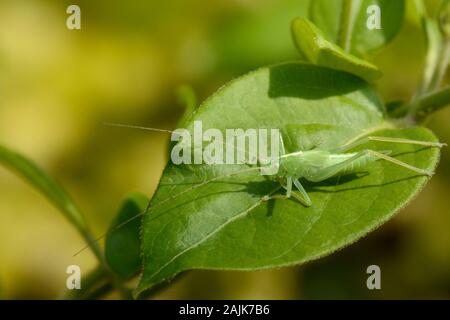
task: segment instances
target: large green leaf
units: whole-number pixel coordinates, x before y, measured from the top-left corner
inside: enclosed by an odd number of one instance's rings
[[[370,82],[382,77],[381,71],[374,65],[353,55],[347,53],[338,46],[333,43],[326,40],[323,34],[314,24],[307,20],[302,18],[296,18],[293,22],[291,26],[294,43],[303,57],[308,61],[314,64],[348,72],[356,75]]]
[[[75,204],[69,196],[57,182],[49,176],[31,160],[3,146],[0,146],[0,163],[6,166],[38,190],[52,202],[80,231],[83,235],[89,235],[85,220]]]
[[[310,11],[311,20],[323,31],[330,41],[338,43],[340,35],[344,32],[343,28],[350,31],[349,36],[350,41],[349,46],[350,52],[359,56],[365,56],[383,47],[394,38],[401,28],[403,23],[405,11],[405,0],[315,0],[311,2]],[[370,30],[367,26],[367,21],[369,17],[367,10],[372,5],[378,5],[381,11],[381,28]],[[345,2],[350,3],[350,12],[345,13]],[[346,14],[350,24],[343,21]]]
[[[177,273],[191,269],[225,269],[252,270],[298,264],[318,258],[352,243],[390,218],[422,188],[427,179],[402,168],[383,161],[376,161],[357,174],[314,184],[305,184],[314,204],[308,208],[293,200],[262,201],[262,197],[280,188],[279,183],[258,174],[249,172],[224,178],[220,177],[249,167],[242,165],[167,165],[152,201],[150,210],[143,220],[142,236],[143,274],[136,295],[174,277]],[[282,132],[288,151],[291,152],[319,144],[321,149],[339,146],[361,134],[373,132],[385,135],[426,140],[435,140],[434,134],[423,128],[401,129],[385,129],[390,126],[386,120],[384,107],[374,92],[365,81],[348,73],[302,63],[288,63],[260,69],[236,80],[221,89],[197,109],[187,128],[192,131],[194,120],[202,120],[204,129],[217,128],[223,131],[227,128],[279,128]],[[422,168],[432,170],[437,162],[439,151],[407,145],[382,144],[378,142],[367,146],[379,150],[391,150],[397,158]]]
[[[108,264],[113,271],[121,277],[126,279],[138,273],[141,268],[140,241],[139,236],[142,217],[142,213],[144,212],[149,200],[145,195],[138,193],[133,193],[124,200],[117,215],[111,225],[105,241],[105,257]]]

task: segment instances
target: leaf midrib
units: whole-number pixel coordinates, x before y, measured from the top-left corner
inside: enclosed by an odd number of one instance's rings
[[[198,241],[177,254],[173,257],[156,271],[148,278],[152,279],[168,266],[181,256],[202,244],[204,242],[213,236],[218,232],[219,232],[229,224],[238,219],[244,216],[256,208],[265,201],[261,198],[248,208],[232,217],[221,224],[207,235]],[[272,195],[281,189],[281,186],[278,186],[268,194],[268,196]]]

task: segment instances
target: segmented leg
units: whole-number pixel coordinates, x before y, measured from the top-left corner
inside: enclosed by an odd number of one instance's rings
[[[376,136],[368,136],[355,141],[340,147],[331,151],[334,153],[340,153],[345,152],[354,148],[360,145],[373,141],[405,144],[420,145],[430,147],[436,147],[441,148],[447,145],[446,144],[437,142],[424,141],[414,140],[399,138],[386,137]]]
[[[312,205],[312,202],[309,196],[304,188],[298,179],[294,179],[293,182],[296,187],[303,197],[302,200],[300,200],[304,205],[308,207]]]
[[[284,143],[283,138],[281,134],[279,134],[280,142],[280,146],[281,156],[286,154],[285,146]]]
[[[277,200],[286,200],[291,199],[285,195],[281,194],[278,195],[269,196],[265,196],[261,199],[264,201]],[[294,191],[292,191],[291,196],[292,197],[302,204],[308,207],[313,203],[305,201],[305,198],[304,198],[299,195]]]
[[[308,207],[312,205],[312,203],[308,195],[298,179],[294,179],[288,176],[286,185],[281,184],[283,185],[281,186],[286,190],[286,194],[284,195],[279,195],[267,196],[263,198],[263,201],[266,201],[278,199],[284,200],[289,199],[292,197],[304,205]],[[292,185],[293,183],[301,194],[301,196],[296,193],[296,192],[292,190]]]
[[[292,189],[292,184],[293,182],[291,177],[289,177],[287,178],[286,191],[286,195],[289,199],[291,197]]]
[[[313,182],[319,182],[325,180],[334,176],[338,174],[342,171],[348,166],[358,159],[365,156],[371,156],[376,158],[385,160],[403,167],[407,169],[422,175],[426,175],[431,176],[433,172],[415,167],[399,160],[377,151],[369,150],[364,150],[359,152],[349,159],[337,164],[327,167],[319,169],[313,176],[307,178]]]

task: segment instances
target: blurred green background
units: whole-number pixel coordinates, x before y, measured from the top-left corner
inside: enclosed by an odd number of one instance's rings
[[[109,128],[101,124],[108,121],[164,128],[174,128],[183,111],[174,94],[180,84],[191,84],[202,101],[227,81],[259,66],[298,58],[290,37],[290,21],[297,16],[307,16],[308,0],[144,0],[124,1],[0,0],[0,143],[17,150],[30,157],[61,182],[84,211],[96,235],[105,232],[124,195],[132,191],[141,191],[149,195],[154,191],[166,161],[167,135]],[[388,223],[357,243],[331,256],[303,266],[258,272],[225,272],[193,271],[159,294],[155,298],[278,299],[317,298],[435,298],[450,299],[450,211],[449,207],[450,173],[450,148],[445,148],[436,175],[417,199]],[[3,168],[0,168],[0,299],[35,298],[56,298],[65,288],[67,265],[78,264],[86,272],[94,267],[95,259],[88,250],[75,257],[71,256],[85,244],[73,228],[44,198]],[[418,84],[424,61],[424,38],[412,2],[408,0],[408,11],[404,28],[396,39],[374,59],[386,75],[377,84],[384,101],[409,99]],[[434,115],[428,124],[442,142],[450,142],[450,107]],[[369,291],[366,287],[366,267],[372,264],[380,265],[382,273],[382,290]],[[81,8],[82,29],[70,31],[66,27],[66,9],[69,4],[78,4]],[[428,0],[427,4],[433,9],[439,1]]]

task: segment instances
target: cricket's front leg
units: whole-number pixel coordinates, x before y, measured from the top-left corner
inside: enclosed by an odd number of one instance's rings
[[[284,195],[279,194],[281,195],[268,196],[264,197],[263,201],[266,201],[279,199],[284,200],[289,199],[292,197],[302,204],[307,207],[309,207],[313,204],[310,198],[298,179],[292,178],[293,177],[288,177],[286,181],[286,185],[284,185],[280,180],[280,183],[285,190],[286,190],[286,194]],[[296,193],[296,192],[292,190],[292,185],[293,183],[301,194],[301,196]]]
[[[296,187],[298,190],[302,195],[303,196],[300,201],[306,206],[309,207],[312,205],[312,202],[309,196],[304,188],[298,179],[294,179],[293,182]],[[299,199],[300,197],[296,198]],[[293,194],[295,194],[294,192]]]

